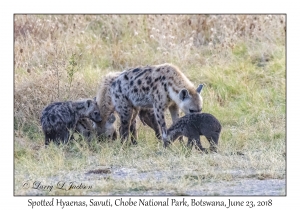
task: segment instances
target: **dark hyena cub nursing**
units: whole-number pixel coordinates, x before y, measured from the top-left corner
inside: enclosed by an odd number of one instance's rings
[[[217,152],[218,141],[220,134],[222,128],[220,123],[213,115],[206,113],[194,113],[196,114],[191,114],[183,116],[166,131],[167,135],[163,136],[166,147],[169,141],[174,141],[180,136],[186,136],[188,139],[188,143],[187,145],[192,147],[195,141],[197,147],[196,148],[203,151],[205,149],[201,145],[200,139],[200,135],[204,135],[210,143],[210,150],[216,152]]]
[[[42,112],[41,117],[41,123],[42,127],[45,137],[45,145],[49,144],[51,140],[58,144],[62,142],[63,143],[67,143],[71,139],[79,120],[82,118],[88,118],[96,122],[100,122],[101,120],[99,109],[96,102],[94,100],[86,99],[87,100],[74,101],[60,102],[56,102],[52,103],[45,108]]]
[[[83,136],[90,142],[92,138],[95,138],[99,140],[103,137],[114,140],[117,138],[117,134],[116,129],[114,123],[116,119],[115,114],[111,113],[108,118],[103,128],[99,127],[98,124],[100,124],[93,121],[88,118],[80,118],[76,126],[75,131]]]
[[[120,117],[121,123],[120,132],[121,140],[127,139],[130,132],[130,128],[136,117],[140,108],[153,108],[155,117],[161,131],[166,130],[166,126],[164,112],[169,108],[173,122],[175,122],[179,115],[179,108],[186,114],[197,112],[201,112],[202,108],[202,98],[200,94],[203,85],[199,85],[197,89],[178,68],[170,64],[163,64],[161,65],[145,66],[131,69],[124,71],[114,79],[110,89],[112,101],[115,108]]]
[[[155,131],[155,134],[158,139],[161,139],[161,135],[159,125],[156,120],[156,118],[153,109],[149,109],[143,108],[145,109],[141,109],[138,114],[140,119],[143,124],[143,125],[147,125]]]

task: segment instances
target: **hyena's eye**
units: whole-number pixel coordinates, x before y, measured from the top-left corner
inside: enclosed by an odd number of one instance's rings
[[[99,115],[99,112],[95,111],[94,113],[96,116]]]

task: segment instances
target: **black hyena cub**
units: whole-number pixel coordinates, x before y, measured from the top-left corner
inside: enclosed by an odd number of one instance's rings
[[[167,135],[163,136],[164,142],[167,142],[163,145],[166,147],[170,141],[174,141],[180,136],[184,136],[188,138],[188,142],[187,146],[192,147],[195,141],[196,145],[196,149],[204,151],[204,149],[201,145],[200,139],[200,135],[204,135],[210,143],[210,151],[217,152],[218,141],[222,127],[219,121],[213,115],[206,113],[195,113],[193,114],[189,114],[182,117],[177,120],[167,131]]]
[[[73,138],[73,134],[76,129],[78,122],[81,118],[88,118],[96,122],[101,122],[100,112],[98,107],[96,101],[89,99],[84,99],[86,100],[72,101],[60,102],[56,102],[52,103],[45,108],[42,112],[41,117],[41,123],[42,127],[45,137],[45,145],[49,144],[52,139],[56,144],[63,143],[68,143],[69,139]]]

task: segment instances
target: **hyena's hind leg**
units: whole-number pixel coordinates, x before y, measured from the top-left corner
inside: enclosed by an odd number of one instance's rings
[[[64,144],[68,143],[70,141],[74,140],[74,135],[73,137],[74,131],[73,129],[63,129],[62,134],[61,132],[62,141]]]
[[[140,109],[138,108],[137,108],[133,110],[132,118],[131,119],[130,132],[131,142],[133,145],[137,145],[137,135],[136,122],[136,118],[138,114]]]
[[[65,144],[69,142],[70,139],[71,141],[72,136],[67,128],[61,127],[63,128],[57,129],[55,130],[57,131],[51,131],[51,133],[48,137],[47,140],[49,141],[50,140],[54,140],[52,141],[56,143],[55,144],[59,145],[62,144],[60,143]],[[48,141],[48,144],[47,145],[50,143]]]
[[[119,129],[121,141],[122,145],[125,139],[125,141],[129,138],[130,132],[131,121],[132,119],[133,109],[131,107],[127,106],[121,107],[121,106],[117,108],[116,109],[116,110],[120,117],[121,124]]]
[[[150,109],[141,109],[139,112],[139,117],[143,125],[147,125],[154,130],[156,138],[160,140],[162,140],[162,138],[160,128],[155,116],[154,112],[152,108],[148,108]]]
[[[212,134],[206,136],[206,137],[210,144],[209,150],[213,152],[217,152],[218,148],[218,142],[220,133],[216,132],[215,132],[211,133]]]
[[[136,121],[136,119],[132,119],[130,127],[130,135],[132,144],[135,145],[137,144],[137,140],[136,142],[137,136]]]

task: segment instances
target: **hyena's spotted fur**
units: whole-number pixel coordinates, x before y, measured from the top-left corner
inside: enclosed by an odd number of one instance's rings
[[[111,139],[115,140],[117,137],[116,129],[114,123],[116,119],[114,115],[114,105],[112,104],[111,97],[109,90],[110,87],[115,78],[121,73],[119,72],[111,72],[106,75],[102,80],[95,100],[96,100],[100,111],[102,121],[93,125],[95,125],[94,127],[96,131],[98,136],[102,136],[103,134]]]
[[[80,118],[77,123],[75,128],[75,132],[79,133],[80,134],[85,137],[88,141],[91,141],[92,137],[94,132],[93,123],[89,118]]]
[[[106,122],[104,127],[102,129],[97,126],[97,123],[94,122],[88,118],[80,118],[76,126],[75,131],[82,135],[83,136],[90,142],[92,138],[101,139],[101,137],[114,140],[117,138],[117,134],[116,129],[114,123],[116,119],[115,115],[112,113],[108,118]]]
[[[121,72],[109,72],[102,80],[99,89],[97,93],[96,99],[95,99],[99,107],[101,115],[102,121],[101,120],[101,125],[104,125],[110,115],[110,114],[114,112],[114,105],[113,105],[111,96],[109,90],[111,85],[115,79],[119,76]]]
[[[104,127],[100,127],[96,124],[98,123],[94,123],[94,128],[96,131],[98,139],[99,138],[103,137],[110,140],[116,140],[117,138],[117,133],[116,128],[114,122],[116,121],[116,117],[115,116],[112,112],[106,120]]]
[[[117,136],[117,135],[114,123],[116,119],[114,115],[115,108],[112,102],[110,88],[115,79],[123,72],[111,72],[106,75],[102,80],[96,98],[97,103],[99,107],[102,120],[100,123],[95,123],[95,128],[99,136],[105,133],[106,137],[112,136],[114,140]],[[152,109],[140,109],[139,116],[142,122],[152,128],[155,132],[157,137],[160,138],[159,128],[154,115]],[[137,137],[136,124],[135,118],[131,123],[130,130],[132,137],[133,143]],[[138,109],[133,111],[138,112]]]
[[[210,144],[210,150],[216,152],[217,152],[218,141],[222,127],[220,123],[217,118],[210,114],[206,113],[195,113],[193,114],[189,114],[184,116],[180,118],[173,124],[171,126],[166,132],[168,134],[164,138],[165,146],[167,146],[169,141],[174,141],[180,136],[184,136],[188,138],[188,142],[187,146],[193,146],[194,142],[196,143],[196,148],[203,151],[204,149],[201,144],[200,140],[200,136],[203,135],[206,137]]]
[[[179,116],[179,108],[186,114],[197,112],[201,112],[202,108],[202,98],[200,94],[203,85],[199,85],[197,89],[194,86],[178,68],[170,64],[159,65],[147,66],[130,69],[122,72],[113,82],[110,90],[113,104],[120,117],[121,123],[120,133],[122,141],[128,137],[131,123],[135,119],[138,112],[134,111],[142,108],[153,108],[156,119],[161,131],[166,131],[166,126],[164,112],[168,108],[174,123]],[[167,134],[162,133],[163,136]]]
[[[44,108],[41,115],[41,123],[43,132],[45,136],[45,145],[47,145],[52,141],[58,144],[62,142],[63,143],[67,143],[72,137],[78,123],[79,119],[87,117],[95,122],[100,122],[101,120],[99,109],[95,100],[86,99],[84,100],[75,101],[59,102],[55,102],[51,104]]]

